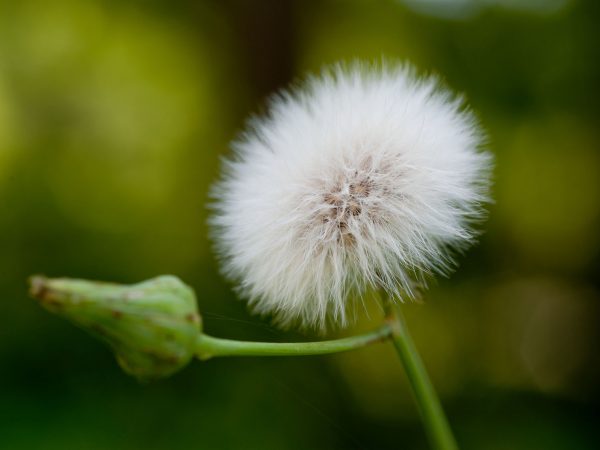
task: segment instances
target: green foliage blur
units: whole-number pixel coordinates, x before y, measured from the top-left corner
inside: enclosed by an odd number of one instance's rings
[[[593,0],[320,1],[0,0],[0,449],[192,449],[223,450],[428,449],[404,374],[389,344],[335,356],[263,359],[253,358],[196,362],[173,378],[153,384],[140,384],[120,370],[109,350],[71,325],[47,313],[26,296],[26,278],[35,273],[132,283],[164,273],[176,274],[197,290],[206,331],[217,336],[275,341],[312,338],[271,328],[268,321],[251,316],[219,274],[206,227],[208,192],[218,174],[219,162],[249,113],[263,110],[265,96],[324,64],[355,58],[411,60],[425,72],[439,72],[449,86],[463,93],[488,130],[490,147],[497,157],[493,205],[480,244],[463,257],[457,274],[439,281],[424,294],[423,302],[405,306],[407,319],[463,450],[597,449],[600,363],[597,347],[600,325],[600,175],[598,85],[600,78],[600,3]],[[350,332],[372,327],[379,317],[375,310]]]

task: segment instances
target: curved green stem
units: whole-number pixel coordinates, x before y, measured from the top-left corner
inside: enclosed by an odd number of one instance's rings
[[[357,349],[374,343],[381,342],[391,337],[392,328],[388,323],[371,332],[364,334],[341,339],[313,342],[283,343],[257,342],[249,342],[217,338],[200,333],[196,343],[196,356],[203,361],[214,357],[235,356],[294,356],[328,354]]]
[[[392,327],[392,334],[391,339],[403,365],[409,381],[424,424],[425,430],[432,446],[436,450],[457,450],[458,448],[438,397],[430,380],[423,363],[408,331],[402,314],[398,305],[391,305],[389,321]]]

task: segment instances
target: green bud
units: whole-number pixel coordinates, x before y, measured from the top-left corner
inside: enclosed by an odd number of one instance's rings
[[[194,357],[196,340],[201,332],[201,319],[199,315],[193,290],[175,276],[162,276],[133,285],[123,285],[65,278],[51,279],[35,275],[30,280],[32,296],[38,300],[43,307],[75,324],[107,343],[115,353],[119,364],[126,372],[142,380],[151,380],[169,376],[184,367]]]

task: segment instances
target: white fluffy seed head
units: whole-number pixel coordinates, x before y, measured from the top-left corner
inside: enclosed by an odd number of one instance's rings
[[[350,318],[349,298],[359,298],[370,289],[383,289],[395,299],[412,298],[427,273],[447,273],[453,266],[452,254],[469,246],[476,234],[471,225],[482,217],[482,205],[487,201],[491,156],[480,149],[483,137],[471,113],[464,110],[462,100],[440,87],[436,78],[418,79],[409,66],[372,66],[355,63],[348,66],[339,65],[325,70],[320,77],[309,78],[303,85],[271,98],[267,116],[254,118],[241,138],[232,145],[236,157],[225,162],[225,174],[212,191],[216,200],[211,224],[226,273],[238,283],[239,291],[258,313],[271,315],[282,327],[294,324],[323,329],[329,324],[345,326]]]

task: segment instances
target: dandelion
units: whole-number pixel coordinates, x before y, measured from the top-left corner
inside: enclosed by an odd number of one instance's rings
[[[352,317],[351,298],[362,298],[371,289],[382,289],[396,301],[414,297],[430,274],[447,274],[454,266],[453,256],[470,245],[477,233],[473,226],[483,215],[482,205],[487,201],[491,156],[482,149],[483,136],[472,113],[465,109],[462,99],[443,88],[435,77],[418,78],[410,66],[371,66],[355,63],[348,66],[338,65],[271,99],[266,116],[252,118],[246,132],[233,145],[234,157],[225,162],[225,176],[214,186],[215,214],[210,221],[226,273],[238,283],[238,290],[258,313],[271,315],[282,327],[294,324],[323,329],[330,323],[344,327]]]

